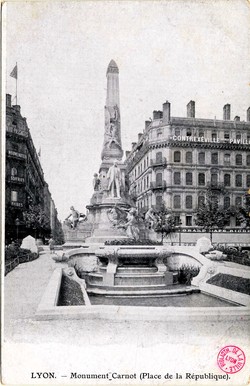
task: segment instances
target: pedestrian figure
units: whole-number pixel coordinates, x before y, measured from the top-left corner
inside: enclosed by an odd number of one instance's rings
[[[49,246],[51,255],[54,251],[55,247],[55,242],[53,238],[51,237],[49,241]]]

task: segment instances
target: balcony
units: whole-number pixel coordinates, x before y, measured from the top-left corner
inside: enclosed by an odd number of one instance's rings
[[[26,158],[26,154],[10,150],[9,151],[8,149],[7,154],[9,157],[13,157],[19,159],[26,160],[27,156]]]
[[[159,189],[163,190],[164,188],[164,191],[167,187],[166,181],[164,180],[160,182],[158,182],[154,181],[150,183],[150,189],[153,190],[159,190],[157,189],[161,190]]]
[[[25,180],[23,177],[14,176],[10,176],[10,177],[9,181],[17,183],[24,184]]]
[[[18,207],[18,208],[22,208],[23,207],[23,203],[21,202],[15,201],[11,201],[11,206]]]
[[[151,159],[150,162],[150,166],[154,168],[155,167],[161,167],[159,166],[165,167],[167,165],[167,161],[165,157],[162,157],[162,158],[158,160],[156,159]]]

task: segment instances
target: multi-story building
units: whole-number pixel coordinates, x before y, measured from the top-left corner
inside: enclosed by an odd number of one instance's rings
[[[6,240],[8,241],[17,237],[23,238],[29,232],[26,228],[25,221],[23,214],[28,210],[30,204],[39,206],[45,215],[48,225],[47,229],[43,229],[43,236],[48,237],[56,223],[58,226],[57,215],[54,204],[54,210],[52,211],[52,200],[48,185],[44,180],[44,176],[39,157],[37,153],[25,118],[21,116],[20,106],[11,104],[11,95],[7,94],[6,97],[6,192],[5,197],[6,219]]]
[[[154,111],[152,121],[146,121],[143,133],[138,133],[138,143],[132,143],[132,150],[126,153],[126,160],[130,189],[130,193],[134,199],[138,208],[147,208],[157,206],[164,202],[168,208],[171,208],[176,218],[176,223],[181,222],[183,227],[195,227],[194,212],[205,199],[206,190],[208,186],[224,186],[226,193],[220,199],[225,208],[231,206],[242,206],[245,195],[250,186],[250,108],[248,108],[246,121],[241,121],[238,115],[231,121],[229,104],[225,105],[223,111],[223,120],[213,119],[203,119],[195,117],[195,101],[190,101],[187,106],[187,118],[171,117],[171,106],[169,102],[163,103],[163,111]],[[232,217],[228,227],[238,227],[241,225]]]

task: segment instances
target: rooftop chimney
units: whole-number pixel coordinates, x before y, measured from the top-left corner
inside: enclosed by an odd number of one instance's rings
[[[137,143],[136,142],[132,142],[132,150],[136,145]]]
[[[187,117],[190,118],[195,118],[195,102],[191,100],[187,105]]]
[[[247,114],[246,119],[248,123],[250,120],[250,106],[247,110]]]
[[[144,134],[140,133],[138,135],[138,143],[140,140],[143,135]]]
[[[230,104],[226,104],[223,108],[223,120],[230,120],[230,111],[231,107]]]
[[[145,131],[149,125],[151,121],[147,120],[146,122],[145,120]]]
[[[162,111],[158,111],[154,110],[153,113],[153,120],[157,119],[161,119],[163,115]]]
[[[240,121],[240,117],[239,116],[235,116],[234,121]]]
[[[163,105],[163,122],[170,122],[170,115],[171,109],[171,105],[167,100]]]
[[[6,94],[6,107],[11,107],[11,95],[10,94]]]
[[[13,105],[12,107],[18,112],[20,113],[21,112],[21,108],[20,105]]]

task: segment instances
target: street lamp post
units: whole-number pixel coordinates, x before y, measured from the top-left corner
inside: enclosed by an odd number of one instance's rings
[[[18,217],[17,217],[15,221],[16,229],[16,237],[18,242],[19,235],[19,231],[20,221]]]
[[[181,230],[182,222],[180,219],[178,226],[179,224],[179,244],[181,247]]]

